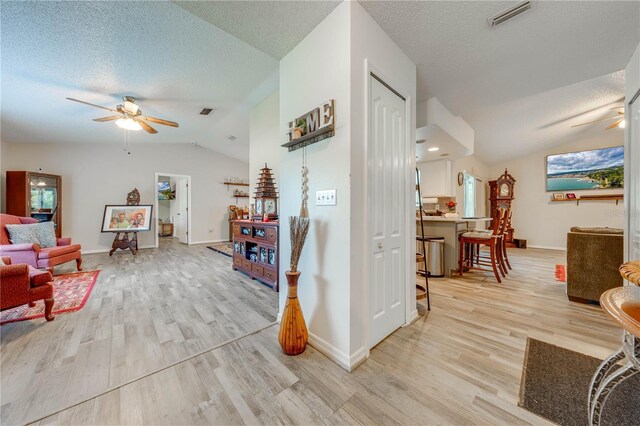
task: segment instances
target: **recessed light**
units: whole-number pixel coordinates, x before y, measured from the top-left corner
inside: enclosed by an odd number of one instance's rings
[[[434,152],[439,150],[439,148],[437,147],[432,147],[427,150],[430,152]]]

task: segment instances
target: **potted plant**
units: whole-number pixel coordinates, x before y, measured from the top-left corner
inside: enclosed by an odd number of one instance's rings
[[[293,130],[292,140],[293,139],[297,139],[301,137],[305,134],[306,134],[307,124],[305,119],[303,118],[297,118],[295,122],[295,126]]]

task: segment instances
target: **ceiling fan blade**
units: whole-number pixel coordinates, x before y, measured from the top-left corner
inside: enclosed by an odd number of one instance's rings
[[[153,134],[157,133],[157,131],[143,120],[139,119],[139,117],[137,117],[133,119],[146,131],[151,134]]]
[[[173,127],[179,127],[178,123],[175,122],[162,119],[148,116],[140,116],[139,118],[155,123]]]
[[[621,117],[617,116],[612,116],[614,117],[608,117],[592,121],[579,124],[571,126],[572,128],[595,123],[602,121],[613,119],[618,119]]]
[[[613,129],[613,128],[617,127],[619,123],[621,123],[624,119],[624,117],[620,118],[618,120],[607,127],[606,128],[605,130]]]
[[[98,108],[106,110],[113,112],[119,112],[117,111],[109,108],[94,104],[83,101],[76,99],[67,97],[66,99],[76,102],[84,104]]]
[[[99,118],[93,119],[93,121],[100,122],[104,122],[117,120],[118,119],[123,118],[122,114],[117,116],[112,116]]]

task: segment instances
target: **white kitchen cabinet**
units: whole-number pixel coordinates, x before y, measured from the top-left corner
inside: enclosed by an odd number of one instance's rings
[[[421,162],[416,164],[420,170],[421,180],[421,192],[423,197],[453,197],[452,172],[452,162],[449,160],[435,160],[437,161]]]

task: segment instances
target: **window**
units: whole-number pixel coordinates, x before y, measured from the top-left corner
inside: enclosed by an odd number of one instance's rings
[[[464,173],[464,208],[463,217],[475,217],[476,193],[476,179],[471,175]]]

